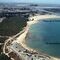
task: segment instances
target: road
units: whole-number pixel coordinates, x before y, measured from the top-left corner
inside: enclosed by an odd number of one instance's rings
[[[25,30],[26,26],[24,29],[15,35],[11,37],[8,37],[10,38],[6,40],[3,47],[3,53],[7,55],[6,51],[5,53],[5,48],[7,47],[7,43],[10,41],[13,42],[11,41],[16,39],[13,39],[25,32]]]

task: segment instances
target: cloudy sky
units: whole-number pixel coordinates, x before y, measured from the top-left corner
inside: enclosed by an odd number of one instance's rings
[[[54,4],[60,4],[60,0],[0,0],[0,2],[9,2],[7,3],[14,2],[18,2],[29,3],[43,3]]]

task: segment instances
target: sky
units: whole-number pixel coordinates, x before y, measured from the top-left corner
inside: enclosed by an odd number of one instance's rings
[[[60,4],[60,0],[0,0],[0,2],[5,2],[6,4],[6,2],[10,3],[13,2],[17,2],[22,3],[20,2],[27,3],[43,3],[54,4]]]

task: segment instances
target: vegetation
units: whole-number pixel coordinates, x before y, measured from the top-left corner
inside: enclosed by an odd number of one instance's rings
[[[3,50],[2,49],[2,45],[0,45],[0,54],[1,54]]]
[[[11,60],[8,56],[2,53],[1,55],[0,53],[0,60]]]
[[[1,42],[0,49],[0,54],[2,52],[3,46],[6,39],[9,39],[5,37],[0,37],[0,44]]]
[[[27,23],[27,19],[25,17],[15,16],[13,17],[6,18],[5,21],[4,19],[2,23],[0,23],[0,35],[5,36],[11,36],[16,34],[20,31],[21,31],[23,27],[25,27]]]
[[[4,37],[0,37],[0,43],[4,43],[5,40],[9,38]]]

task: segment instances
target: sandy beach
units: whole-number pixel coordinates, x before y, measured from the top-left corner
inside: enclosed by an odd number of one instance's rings
[[[25,43],[25,38],[28,32],[29,28],[27,25],[25,29],[26,31],[18,37],[16,42],[19,43],[20,43],[20,45],[24,47],[26,49],[30,51],[33,51],[33,49],[28,47]]]
[[[29,26],[36,23],[40,20],[42,19],[53,18],[60,18],[60,16],[52,15],[39,15],[30,17],[29,18],[30,21],[27,22],[27,25],[25,29],[25,32],[20,35],[17,39],[16,42],[19,43],[20,43],[20,45],[24,47],[26,49],[30,51],[35,51],[33,49],[28,47],[24,42],[26,41],[25,38],[29,30]],[[53,60],[60,60],[60,59],[58,59],[53,57],[52,56]],[[33,21],[31,20],[34,19]]]
[[[30,17],[29,18],[30,21],[27,22],[29,26],[30,25],[37,23],[39,20],[50,18],[60,18],[60,16],[54,15],[39,15]],[[33,21],[31,20],[34,19]]]
[[[38,16],[29,17],[30,22],[29,20],[27,23],[27,26],[25,28],[25,32],[22,34],[17,38],[17,42],[21,44],[24,48],[29,50],[32,51],[33,51],[33,49],[28,47],[24,42],[25,42],[25,38],[28,32],[29,28],[31,25],[36,23],[40,20],[42,19],[53,18],[60,18],[59,16],[53,15],[36,15]],[[35,20],[32,21],[33,18]]]

